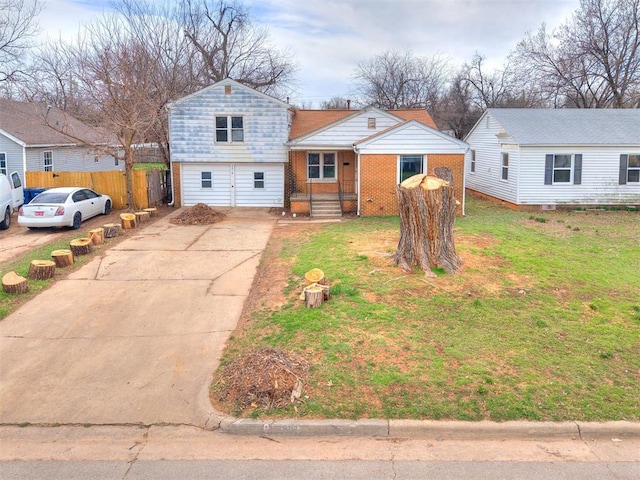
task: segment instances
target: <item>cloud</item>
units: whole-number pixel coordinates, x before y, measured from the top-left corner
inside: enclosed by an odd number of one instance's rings
[[[347,96],[351,83],[351,77],[358,62],[389,50],[410,50],[418,56],[437,54],[450,57],[453,64],[460,64],[471,59],[476,51],[486,55],[491,65],[499,65],[527,31],[537,30],[544,21],[552,28],[561,23],[579,5],[577,0],[341,0],[249,0],[254,18],[268,27],[273,41],[278,47],[290,50],[299,62],[302,91],[300,100],[317,102],[335,95]]]

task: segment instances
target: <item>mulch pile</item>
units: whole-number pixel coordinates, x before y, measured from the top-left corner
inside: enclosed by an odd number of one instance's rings
[[[299,357],[274,348],[262,348],[251,352],[235,360],[223,369],[216,383],[220,401],[230,403],[242,409],[250,407],[268,409],[284,407],[300,399],[303,384],[308,378],[309,362]]]
[[[212,208],[202,203],[199,203],[186,209],[178,215],[170,219],[170,223],[181,225],[200,225],[213,224],[222,221],[225,215],[219,212],[218,212]]]

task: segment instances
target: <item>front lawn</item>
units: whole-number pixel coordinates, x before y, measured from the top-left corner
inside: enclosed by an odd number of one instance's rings
[[[226,365],[239,355],[262,346],[276,347],[305,356],[312,364],[310,382],[305,386],[302,403],[267,412],[256,408],[241,412],[232,405],[216,405],[236,415],[323,418],[388,418],[490,420],[640,420],[640,215],[636,212],[516,212],[476,199],[468,199],[466,217],[456,219],[456,246],[465,263],[463,273],[426,278],[419,272],[407,275],[391,264],[390,255],[398,245],[399,225],[396,218],[363,218],[306,227],[277,227],[261,264],[258,285],[268,285],[269,298],[249,303],[254,306],[245,325],[230,339],[221,365]],[[298,298],[305,271],[321,267],[331,286],[332,298],[319,309],[306,309]],[[286,280],[278,290],[273,274],[286,267]],[[216,398],[216,382],[211,395]]]

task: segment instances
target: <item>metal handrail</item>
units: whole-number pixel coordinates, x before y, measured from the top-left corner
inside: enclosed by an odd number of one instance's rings
[[[338,185],[338,194],[339,198],[340,210],[341,216],[343,213],[343,193],[342,184],[339,180]]]
[[[312,191],[313,189],[312,187],[313,183],[313,179],[311,178],[308,179],[309,193],[309,211],[310,209],[309,215],[312,216],[313,202],[313,195]]]

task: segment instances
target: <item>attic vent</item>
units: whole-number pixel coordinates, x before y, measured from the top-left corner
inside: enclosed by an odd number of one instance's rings
[[[230,95],[232,91],[232,89],[230,85],[226,85],[225,88],[225,95]]]
[[[368,118],[368,128],[371,129],[375,129],[376,127],[376,119],[375,117],[373,118]]]

